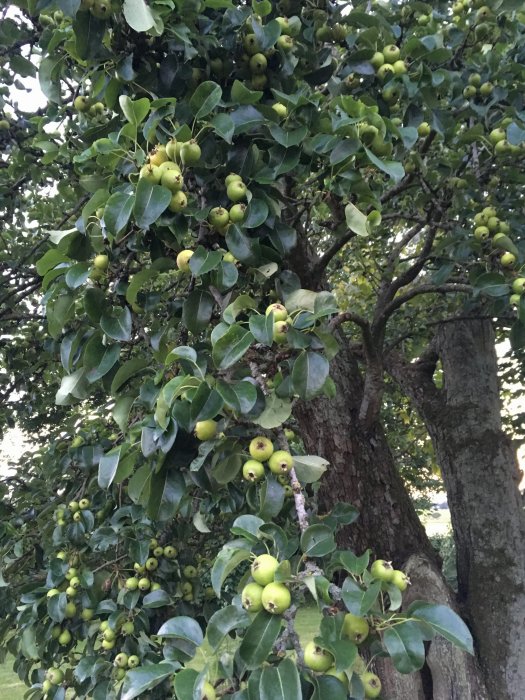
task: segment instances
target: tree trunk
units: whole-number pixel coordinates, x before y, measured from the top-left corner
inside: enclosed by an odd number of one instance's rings
[[[436,562],[436,553],[428,539],[394,463],[393,457],[381,426],[377,423],[368,431],[364,431],[358,418],[363,390],[363,382],[355,359],[347,348],[343,342],[340,352],[331,362],[330,374],[337,387],[336,398],[297,403],[295,414],[301,428],[301,434],[308,453],[321,455],[331,463],[323,478],[318,497],[320,512],[328,512],[338,502],[353,503],[360,511],[358,521],[343,530],[339,539],[340,545],[351,548],[359,554],[370,546],[375,558],[384,558],[400,565],[414,553],[424,554]]]
[[[499,700],[514,700],[523,697],[525,686],[525,522],[519,489],[516,456],[509,439],[502,430],[494,335],[490,321],[458,321],[442,323],[435,340],[435,353],[428,363],[391,364],[392,373],[411,398],[424,419],[432,439],[447,491],[457,551],[459,598],[471,625],[490,696]],[[438,357],[442,361],[444,380],[443,388],[438,390],[431,379]]]

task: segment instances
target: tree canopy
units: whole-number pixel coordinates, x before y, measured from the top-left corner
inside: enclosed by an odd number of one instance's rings
[[[360,375],[346,418],[349,431],[371,435],[382,415],[408,411],[401,374],[416,359],[432,358],[433,384],[440,385],[434,342],[436,324],[453,319],[494,319],[518,355],[525,344],[525,289],[523,237],[525,18],[518,0],[443,2],[327,2],[200,0],[38,0],[6,4],[0,29],[0,214],[1,426],[22,426],[38,446],[4,482],[0,534],[3,595],[0,634],[33,698],[91,697],[96,698],[313,698],[379,697],[382,686],[372,663],[386,657],[402,675],[417,671],[425,664],[425,644],[437,635],[473,654],[472,634],[457,613],[442,604],[404,599],[408,577],[382,560],[381,546],[365,524],[359,552],[345,534],[368,520],[339,493],[322,494],[331,465],[320,441],[312,447],[315,418],[304,421],[306,407],[341,396],[340,376]],[[430,479],[427,459],[410,444],[429,444],[420,422],[392,442],[398,454],[410,453],[414,466],[406,483]],[[302,646],[294,626],[297,609],[313,601],[324,613],[314,643]],[[13,91],[35,76],[48,102],[46,109],[22,110]],[[399,383],[385,396],[385,373]],[[193,660],[204,642],[205,665]],[[389,500],[378,484],[371,498]]]

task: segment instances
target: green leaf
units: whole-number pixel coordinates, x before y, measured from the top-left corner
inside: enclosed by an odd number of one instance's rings
[[[158,664],[151,664],[131,669],[127,671],[122,685],[122,691],[121,700],[133,700],[146,691],[155,687],[172,675],[180,666],[178,662],[163,661]]]
[[[159,218],[168,206],[171,200],[171,193],[167,188],[157,185],[152,184],[143,178],[139,178],[137,186],[133,210],[136,223],[140,228],[146,229]]]
[[[101,489],[107,489],[113,481],[115,477],[120,459],[122,449],[122,445],[114,448],[102,456],[99,463],[98,478],[98,483]]]
[[[260,504],[259,515],[264,521],[272,521],[280,512],[284,503],[285,494],[284,489],[279,482],[274,479],[266,479],[262,484],[259,491]]]
[[[425,649],[421,631],[415,622],[409,620],[386,629],[383,635],[383,643],[392,659],[394,666],[400,673],[407,674],[419,670],[423,666],[425,659]]]
[[[256,309],[257,303],[253,298],[246,294],[241,294],[228,306],[226,308],[223,313],[223,319],[229,324],[233,324],[237,316],[243,311],[250,309]]]
[[[265,201],[253,198],[250,202],[246,210],[245,217],[243,224],[244,228],[255,228],[261,226],[266,220],[268,218],[269,210],[268,206]]]
[[[210,323],[213,310],[214,300],[210,293],[204,290],[199,289],[190,293],[184,302],[182,316],[183,323],[190,332],[197,335],[206,329]]]
[[[291,131],[286,131],[276,124],[272,124],[268,127],[270,132],[275,141],[286,148],[299,145],[305,138],[307,136],[308,130],[306,126],[300,127]]]
[[[305,530],[301,537],[301,549],[306,556],[313,557],[320,557],[325,556],[335,550],[336,547],[333,530],[325,525],[317,524],[309,527]]]
[[[193,691],[199,674],[195,669],[189,668],[185,668],[174,675],[174,684],[177,700],[193,700]]]
[[[65,616],[65,612],[67,601],[67,597],[65,591],[60,593],[47,599],[47,610],[50,618],[55,622],[60,623],[64,620]]]
[[[301,484],[313,483],[319,480],[326,470],[329,464],[329,462],[323,458],[316,455],[294,455],[294,468],[298,479]]]
[[[269,430],[281,426],[290,417],[292,410],[292,402],[288,399],[281,399],[273,393],[266,397],[266,403],[264,411],[253,421],[263,428]]]
[[[110,196],[104,209],[104,222],[106,227],[109,232],[115,235],[119,233],[127,226],[134,206],[135,198],[133,194],[117,192]]]
[[[190,414],[192,420],[196,422],[215,418],[223,406],[223,400],[218,391],[211,389],[204,381],[193,396]]]
[[[211,573],[211,584],[216,594],[220,599],[222,585],[229,574],[240,564],[251,557],[251,553],[249,549],[237,547],[231,547],[225,546],[219,553],[214,562]]]
[[[77,13],[73,22],[73,29],[76,42],[76,52],[81,60],[85,60],[94,58],[100,54],[103,46],[102,41],[107,28],[107,23],[103,20],[94,17],[91,12],[83,12],[81,11]]]
[[[302,700],[303,697],[301,687],[299,675],[296,664],[289,657],[280,663],[277,667],[267,666],[263,668],[259,684],[260,700]]]
[[[236,324],[231,326],[227,332],[214,344],[212,351],[212,358],[217,369],[226,369],[232,366],[242,358],[253,342],[254,338],[251,332]]]
[[[427,603],[419,601],[415,601],[410,606],[406,613],[413,618],[423,621],[432,627],[433,630],[451,642],[456,646],[469,653],[474,655],[472,636],[467,626],[461,618],[451,609],[447,606]]]
[[[255,516],[247,514],[237,517],[231,528],[230,527],[232,534],[245,538],[253,544],[256,544],[260,538],[260,527],[265,524],[265,521]]]
[[[238,650],[239,656],[248,670],[252,670],[258,667],[266,660],[281,629],[281,620],[280,616],[270,614],[265,611],[261,611],[256,616],[252,623],[248,628]]]
[[[210,122],[210,124],[214,131],[225,141],[231,145],[234,132],[234,123],[229,115],[222,113],[214,116]]]
[[[325,357],[317,353],[309,351],[305,351],[298,356],[294,363],[292,373],[292,381],[295,392],[303,399],[309,400],[319,394],[323,387],[328,376],[329,368],[329,364]]]
[[[121,308],[113,308],[111,315],[103,314],[100,320],[100,327],[110,338],[121,341],[129,341],[131,337],[132,320],[131,313],[127,307]]]
[[[252,104],[259,102],[263,95],[263,91],[254,91],[249,89],[240,81],[236,79],[233,84],[231,90],[231,101],[241,105]]]
[[[65,282],[72,290],[84,284],[88,278],[91,271],[91,265],[86,262],[81,262],[70,267],[65,276]]]
[[[189,105],[196,119],[201,119],[211,113],[219,103],[222,97],[222,90],[219,84],[212,81],[203,81],[197,88],[189,101]]]
[[[54,268],[58,265],[65,262],[70,262],[69,258],[57,249],[49,249],[36,263],[36,269],[38,274],[42,277],[50,270]]]
[[[112,395],[115,395],[130,378],[143,370],[150,364],[145,358],[136,357],[129,360],[120,367],[116,373],[112,381],[110,391]]]
[[[238,226],[234,224],[229,226],[225,238],[228,249],[239,261],[249,265],[255,264],[258,260],[258,241],[245,235]]]
[[[499,273],[486,272],[476,277],[473,283],[474,288],[480,290],[485,294],[492,297],[498,297],[507,296],[510,292],[510,287],[505,276]]]
[[[151,479],[150,491],[148,503],[148,514],[153,518],[162,521],[164,521],[174,517],[178,510],[182,499],[186,493],[186,488],[184,479],[180,472],[167,469],[162,469],[161,471],[154,474]]]
[[[170,619],[163,623],[157,633],[158,636],[170,639],[182,639],[195,645],[200,647],[204,639],[201,627],[195,619],[187,616],[179,616]]]
[[[351,203],[348,203],[345,208],[345,216],[348,227],[356,234],[363,237],[367,237],[370,233],[367,218],[356,206]]]
[[[382,161],[369,149],[365,147],[364,149],[370,161],[377,167],[384,172],[389,175],[390,178],[397,182],[403,178],[405,174],[404,168],[401,163],[393,161]]]
[[[61,385],[56,394],[55,401],[57,405],[68,405],[74,402],[73,399],[82,399],[86,397],[88,389],[88,381],[86,377],[84,368],[80,368],[73,373],[69,375],[62,377]]]
[[[211,648],[215,652],[219,648],[225,636],[235,629],[239,629],[247,627],[251,621],[250,615],[244,610],[232,605],[230,605],[219,610],[212,615],[208,622],[206,633],[206,639]]]
[[[235,383],[226,382],[222,380],[217,380],[216,389],[221,396],[225,404],[234,411],[239,414],[246,414],[252,409],[257,399],[257,390],[253,383],[249,381],[243,381]]]
[[[333,564],[342,567],[350,573],[361,576],[368,567],[370,556],[370,550],[368,550],[362,555],[358,557],[350,549],[345,551],[337,551],[332,560]]]
[[[145,32],[155,26],[155,20],[152,11],[145,1],[146,0],[124,0],[123,11],[125,19],[129,26],[136,32]]]
[[[366,589],[362,589],[352,578],[346,578],[343,585],[341,596],[345,605],[350,612],[356,615],[365,615],[372,607],[376,601],[381,589],[381,581],[373,581]]]
[[[322,291],[316,294],[314,302],[314,314],[317,319],[340,312],[335,297],[330,292]]]
[[[273,314],[269,314],[267,315],[251,315],[249,318],[249,328],[256,341],[265,345],[271,346],[273,342]]]
[[[173,261],[168,258],[157,258],[150,267],[144,268],[135,273],[130,279],[126,293],[126,299],[130,305],[136,302],[138,294],[147,281],[156,277],[162,272],[172,269],[174,265]]]
[[[161,607],[165,607],[171,604],[171,599],[169,595],[166,591],[160,589],[151,592],[144,596],[142,603],[143,608],[151,609],[155,609]]]
[[[219,251],[210,251],[200,245],[194,252],[190,260],[189,264],[192,274],[197,277],[205,274],[218,267],[222,260],[222,253]]]

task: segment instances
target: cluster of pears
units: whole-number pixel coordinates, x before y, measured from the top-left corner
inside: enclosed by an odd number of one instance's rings
[[[80,113],[89,115],[90,117],[97,118],[102,117],[105,113],[105,106],[102,102],[98,101],[93,102],[91,98],[87,95],[77,95],[73,103],[75,110]]]
[[[331,652],[325,649],[312,640],[305,645],[303,652],[305,666],[313,671],[337,678],[348,691],[349,679],[346,671],[336,671],[335,659]],[[367,670],[364,660],[358,655],[351,668],[352,673],[356,673],[359,677],[364,688],[365,698],[378,698],[381,691],[381,681],[377,675]],[[342,636],[352,640],[358,644],[364,640],[368,633],[368,624],[366,619],[348,613],[345,617],[342,630]],[[362,620],[366,625],[366,634],[353,631],[360,626]]]
[[[272,56],[276,49],[279,49],[286,53],[290,52],[294,47],[294,41],[291,35],[293,29],[286,17],[277,17],[276,20],[279,24],[281,29],[281,34],[276,41],[275,46],[263,52],[259,40],[253,31],[253,27],[248,26],[248,32],[242,38],[242,44],[244,52],[241,59],[247,64],[251,75],[251,84],[253,88],[257,90],[262,89],[266,86],[268,79],[266,74],[268,63],[268,58]]]
[[[157,569],[159,565],[159,559],[163,557],[169,560],[177,558],[178,550],[172,545],[161,546],[155,537],[150,542],[149,547],[151,555],[147,559],[143,565],[135,561],[133,567],[135,575],[127,578],[124,583],[124,588],[128,591],[134,591],[138,590],[144,593],[152,592],[161,589],[161,585],[157,582],[151,581],[151,577]]]
[[[45,678],[42,684],[42,690],[44,694],[50,693],[54,687],[61,685],[65,681],[65,676],[64,672],[60,669],[55,667],[51,667],[46,671]]]
[[[487,241],[490,237],[493,248],[503,251],[499,259],[500,263],[503,267],[513,267],[519,254],[518,250],[508,235],[510,231],[510,227],[508,223],[498,217],[496,209],[492,206],[487,206],[474,216],[474,235],[477,240],[482,242]]]
[[[524,141],[519,145],[511,144],[507,139],[506,127],[513,122],[511,118],[504,118],[499,127],[492,129],[489,134],[488,138],[494,150],[494,154],[498,156],[507,155],[515,155],[522,154],[525,143]]]
[[[293,319],[290,317],[286,307],[282,304],[278,302],[270,304],[265,311],[266,316],[273,313],[273,340],[278,344],[285,344],[287,341],[287,333],[290,327],[293,323]]]
[[[183,192],[184,182],[181,166],[188,166],[197,164],[201,157],[201,148],[194,139],[184,142],[179,141],[173,137],[166,145],[158,144],[149,154],[147,163],[140,169],[139,178],[143,179],[152,184],[159,184],[168,189],[172,194],[171,200],[169,204],[169,210],[175,213],[182,213],[188,205],[187,195]]]
[[[256,483],[262,480],[265,475],[265,471],[264,462],[267,462],[270,472],[276,475],[278,479],[285,489],[286,495],[291,496],[293,492],[289,483],[288,475],[292,468],[294,463],[292,455],[288,452],[284,450],[279,450],[275,451],[272,441],[268,438],[263,436],[257,436],[250,441],[249,448],[249,453],[251,458],[244,463],[242,470],[243,478],[250,483]]]
[[[401,52],[398,46],[394,44],[389,44],[380,51],[376,51],[371,58],[370,62],[376,71],[376,75],[380,80],[384,81],[390,76],[401,75],[407,72],[407,67],[405,62],[401,57]]]
[[[282,615],[291,605],[291,593],[285,584],[274,580],[280,564],[276,558],[269,554],[263,554],[255,557],[251,565],[251,576],[253,580],[244,587],[241,593],[241,604],[249,612],[256,613],[264,609],[268,612],[275,615]]]
[[[54,512],[54,517],[57,525],[62,526],[66,525],[70,516],[74,522],[80,522],[82,519],[82,511],[90,509],[91,505],[90,498],[84,497],[77,501],[75,500],[70,501],[67,507],[58,507]],[[65,558],[61,556],[60,558]]]
[[[241,202],[246,198],[248,190],[240,175],[231,172],[225,179],[226,194],[232,205],[229,210],[221,206],[213,207],[210,211],[208,217],[208,221],[211,227],[221,235],[225,235],[230,224],[240,224],[245,220],[246,205]]]
[[[482,82],[482,76],[478,73],[472,73],[468,79],[468,84],[463,91],[463,96],[467,99],[472,99],[478,95],[485,98],[490,96],[493,93],[494,85],[488,81]]]

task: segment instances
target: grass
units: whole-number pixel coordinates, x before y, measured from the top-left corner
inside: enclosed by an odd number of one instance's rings
[[[13,670],[13,658],[9,655],[3,664],[0,664],[0,697],[4,698],[7,700],[23,700],[27,687],[19,679],[15,672]]]

